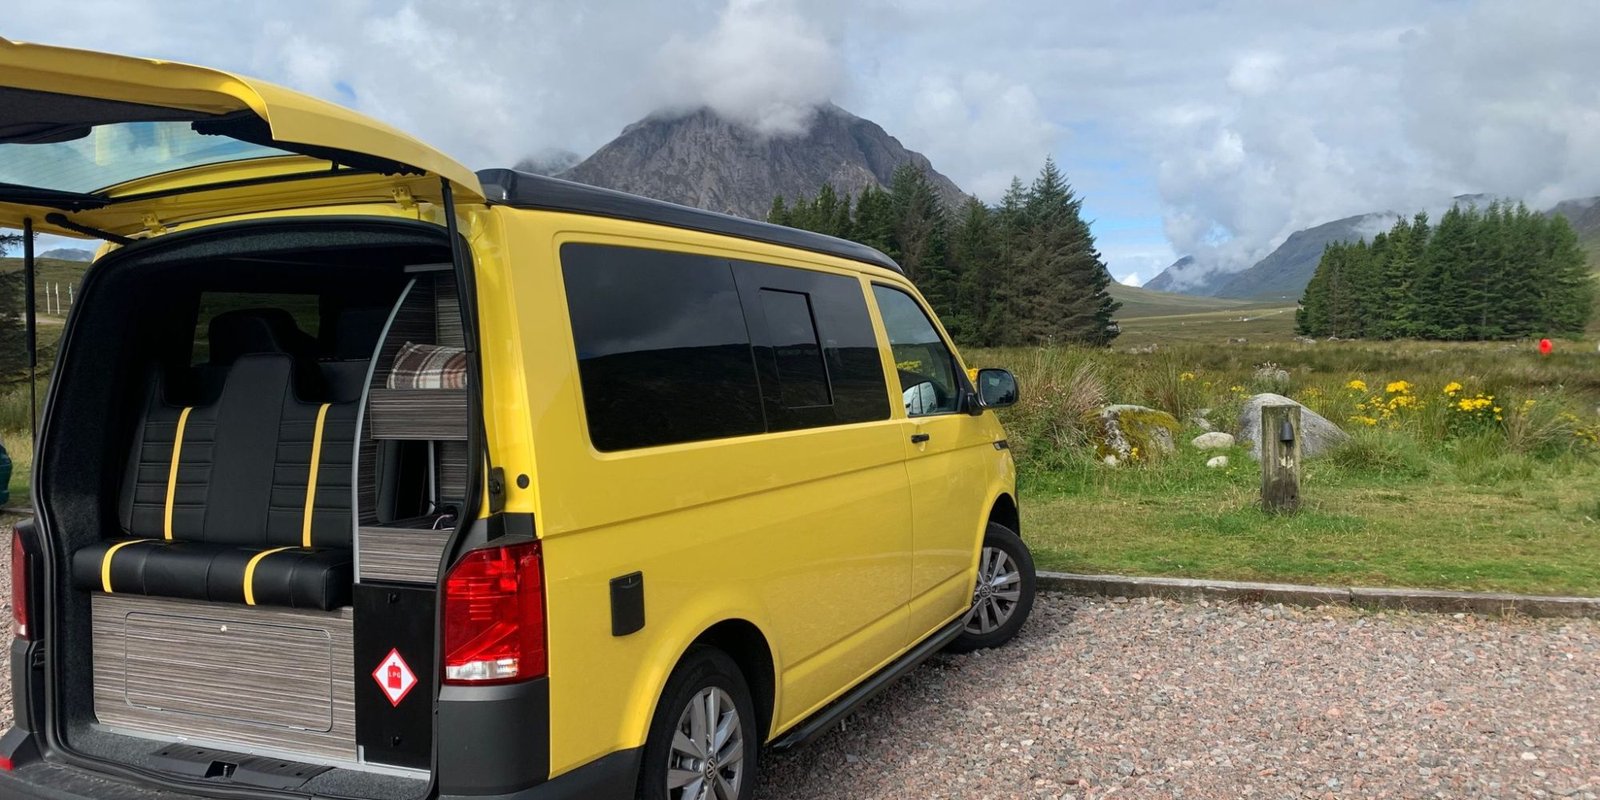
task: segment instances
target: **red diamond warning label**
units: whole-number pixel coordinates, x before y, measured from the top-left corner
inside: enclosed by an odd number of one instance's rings
[[[391,702],[396,708],[404,698],[418,682],[415,675],[400,655],[397,649],[392,649],[372,674],[381,689]]]

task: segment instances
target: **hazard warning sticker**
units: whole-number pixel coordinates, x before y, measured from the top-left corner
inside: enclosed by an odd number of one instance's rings
[[[392,649],[388,655],[382,660],[372,675],[393,706],[397,707],[405,697],[418,682],[417,678],[396,649]]]

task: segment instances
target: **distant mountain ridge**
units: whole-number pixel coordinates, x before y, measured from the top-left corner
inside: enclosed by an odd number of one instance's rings
[[[1191,256],[1183,256],[1144,285],[1148,289],[1210,297],[1259,300],[1274,299],[1298,300],[1312,277],[1325,247],[1330,243],[1367,240],[1388,227],[1398,218],[1396,212],[1373,212],[1327,222],[1293,233],[1278,248],[1247,269],[1233,272],[1206,270]],[[1559,215],[1565,217],[1576,231],[1594,269],[1600,272],[1600,196],[1563,201],[1543,213],[1548,216]],[[1482,206],[1497,198],[1486,194],[1470,194],[1453,197],[1452,202]]]
[[[38,253],[38,258],[48,258],[66,261],[78,261],[85,262],[92,261],[94,256],[93,251],[79,248],[56,248]]]
[[[955,208],[967,196],[954,182],[937,171],[925,156],[909,149],[874,122],[856,116],[830,103],[818,108],[806,132],[790,136],[764,135],[704,108],[681,114],[656,114],[627,126],[621,135],[557,177],[749,218],[764,219],[776,195],[791,198],[814,195],[826,184],[842,194],[856,194],[869,186],[886,188],[896,167],[909,163],[925,171],[948,207]]]

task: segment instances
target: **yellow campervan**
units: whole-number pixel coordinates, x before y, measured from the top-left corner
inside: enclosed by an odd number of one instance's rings
[[[804,743],[935,650],[997,646],[1016,634],[1032,605],[1033,565],[1019,531],[1012,458],[992,408],[1016,401],[1016,383],[1003,369],[968,373],[916,289],[886,255],[845,241],[501,169],[474,173],[416,140],[348,111],[265,83],[192,66],[0,41],[0,226],[104,240],[64,331],[38,433],[32,497],[37,516],[14,532],[14,725],[0,740],[0,796],[28,798],[750,798],[759,753]]]

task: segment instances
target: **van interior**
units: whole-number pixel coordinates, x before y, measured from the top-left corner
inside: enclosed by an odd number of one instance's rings
[[[67,332],[40,446],[40,511],[49,518],[58,560],[59,655],[53,703],[63,739],[78,754],[152,772],[333,796],[414,797],[427,792],[431,750],[435,620],[440,564],[467,501],[469,408],[463,320],[448,240],[436,225],[333,219],[323,223],[259,222],[168,236],[123,248],[92,267]]]

